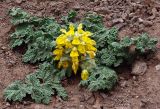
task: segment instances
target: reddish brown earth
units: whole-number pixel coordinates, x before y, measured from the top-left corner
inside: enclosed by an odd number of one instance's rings
[[[3,91],[5,87],[15,80],[19,79],[23,79],[27,74],[35,70],[36,67],[34,66],[22,63],[21,58],[21,53],[12,51],[9,45],[9,35],[12,30],[12,26],[9,21],[8,10],[14,7],[20,7],[30,13],[39,16],[54,16],[57,20],[64,15],[71,9],[75,9],[78,13],[78,18],[81,19],[86,12],[93,11],[103,16],[106,27],[116,26],[120,29],[119,37],[124,37],[127,35],[131,36],[136,35],[143,32],[146,32],[153,36],[157,37],[160,41],[160,2],[155,0],[51,0],[0,0],[0,109],[94,109],[92,108],[101,109],[160,109],[160,71],[156,71],[155,66],[160,63],[160,49],[157,49],[157,52],[151,56],[149,56],[145,59],[137,59],[138,61],[142,60],[146,62],[148,67],[146,72],[142,75],[135,76],[131,74],[131,68],[123,66],[123,68],[118,68],[119,78],[118,84],[112,91],[108,92],[103,92],[91,93],[86,89],[82,89],[77,86],[79,81],[77,77],[69,81],[65,86],[69,95],[69,99],[66,101],[62,101],[61,99],[54,97],[52,101],[49,105],[35,104],[36,103],[26,101],[26,102],[10,104],[4,101],[3,96]]]

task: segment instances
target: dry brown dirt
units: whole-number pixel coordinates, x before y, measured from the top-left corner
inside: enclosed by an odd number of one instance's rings
[[[54,97],[52,101],[49,105],[36,104],[32,102],[28,101],[24,101],[20,103],[9,103],[4,101],[3,96],[3,91],[6,86],[15,80],[19,79],[23,79],[27,74],[34,71],[36,67],[31,65],[22,63],[21,58],[22,53],[11,50],[9,43],[9,35],[12,31],[12,26],[10,22],[9,23],[10,18],[8,15],[8,11],[13,7],[20,7],[28,12],[37,16],[54,16],[58,20],[64,15],[66,15],[69,10],[74,9],[78,12],[78,18],[81,19],[86,12],[92,11],[96,12],[102,16],[106,27],[110,27],[115,26],[120,29],[119,37],[124,37],[127,35],[131,36],[136,35],[143,32],[146,32],[151,35],[158,38],[160,41],[160,1],[156,0],[0,0],[0,109],[95,109],[156,109],[160,109],[160,71],[156,71],[155,66],[160,63],[160,49],[157,49],[156,53],[146,58],[140,58],[136,60],[144,60],[147,64],[147,71],[142,75],[137,76],[131,75],[131,67],[123,66],[117,69],[119,77],[118,83],[112,91],[108,92],[101,92],[91,93],[86,89],[77,87],[80,78],[76,77],[70,80],[66,80],[65,87],[69,95],[69,99],[66,101],[62,101],[61,99]]]

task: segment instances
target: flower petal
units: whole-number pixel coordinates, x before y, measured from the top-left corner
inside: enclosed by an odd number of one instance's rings
[[[79,45],[81,43],[79,39],[80,38],[74,38],[72,42],[73,45]]]
[[[89,55],[92,60],[95,56],[95,53],[92,51],[87,51],[87,52]]]
[[[56,44],[59,45],[64,45],[65,43],[66,38],[63,36],[61,36],[56,39]]]
[[[78,51],[74,51],[72,50],[70,54],[70,57],[78,57],[79,56]]]
[[[82,81],[83,80],[87,80],[89,76],[89,74],[87,70],[83,70],[81,74]]]
[[[95,47],[89,44],[86,45],[86,50],[88,51],[92,51],[96,52],[97,50]]]
[[[63,33],[67,33],[65,29],[61,29],[59,30]]]
[[[72,66],[72,68],[74,72],[74,74],[76,74],[78,69],[79,64],[77,63],[73,63]]]
[[[90,33],[92,32],[86,31],[84,33],[85,36],[92,36],[94,34]]]
[[[54,55],[62,55],[63,51],[63,49],[55,49],[53,52]]]
[[[83,45],[79,45],[78,47],[78,51],[83,54],[85,53],[85,46]]]
[[[79,34],[81,34],[85,31],[82,30],[83,26],[81,22],[81,25],[80,23],[77,29]]]
[[[56,56],[55,56],[54,60],[60,60],[62,58],[60,57],[62,56],[58,55]]]
[[[69,25],[69,31],[65,34],[69,36],[71,35],[74,35],[74,25],[72,24]]]

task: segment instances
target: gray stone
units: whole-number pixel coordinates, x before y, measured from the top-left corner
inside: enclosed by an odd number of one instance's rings
[[[125,21],[121,18],[117,18],[117,19],[112,20],[113,24],[119,23],[123,23]]]
[[[137,61],[133,64],[132,69],[132,70],[131,74],[136,75],[142,75],[146,72],[147,68],[147,66],[146,62],[141,61]]]
[[[123,87],[127,87],[127,81],[122,81],[121,83],[120,81],[120,86]]]
[[[21,4],[23,0],[16,0],[14,1],[18,4]]]
[[[6,50],[8,48],[4,46],[1,47],[2,50]]]
[[[95,103],[95,99],[93,95],[92,97],[90,97],[87,101],[88,104],[93,105]]]
[[[152,26],[153,24],[153,22],[151,21],[146,21],[148,20],[144,21],[143,20],[143,24],[146,26]]]
[[[158,71],[160,71],[160,64],[159,64],[155,66],[155,69]]]

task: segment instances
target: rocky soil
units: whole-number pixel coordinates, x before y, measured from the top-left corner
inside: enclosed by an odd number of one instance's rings
[[[36,68],[36,66],[26,64],[22,63],[21,58],[22,51],[14,51],[10,49],[9,42],[9,34],[13,31],[13,27],[10,22],[10,18],[8,15],[8,11],[13,7],[20,7],[30,13],[40,17],[45,16],[53,16],[59,21],[62,16],[67,14],[68,11],[72,9],[76,10],[78,14],[77,18],[79,19],[83,18],[84,14],[87,12],[96,12],[102,16],[106,27],[111,28],[109,27],[116,26],[120,30],[119,37],[131,36],[135,36],[141,33],[146,32],[160,41],[160,0],[0,0],[0,109],[95,109],[156,109],[160,109],[160,48],[160,44],[157,44],[157,52],[151,55],[144,58],[137,58],[132,66],[124,65],[117,69],[119,80],[117,85],[112,91],[108,92],[100,92],[92,93],[87,90],[83,88],[78,87],[79,79],[81,79],[77,77],[70,80],[66,80],[65,88],[66,88],[69,95],[69,99],[67,101],[63,101],[59,98],[53,97],[52,102],[48,105],[36,104],[31,101],[24,101],[20,103],[12,103],[6,102],[3,98],[3,91],[6,86],[15,80],[19,79],[23,79],[28,73],[33,72]]]

